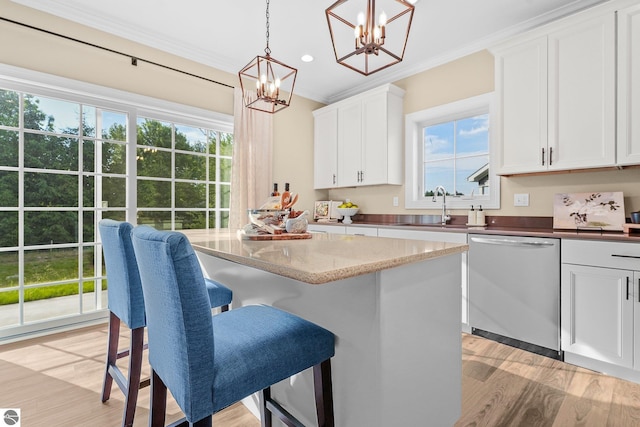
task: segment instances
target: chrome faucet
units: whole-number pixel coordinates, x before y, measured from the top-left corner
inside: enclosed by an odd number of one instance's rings
[[[433,197],[432,201],[435,202],[436,200],[436,196],[437,196],[439,192],[441,192],[443,197],[442,206],[441,223],[443,226],[447,224],[447,222],[451,219],[450,215],[446,214],[446,191],[444,187],[439,185],[434,191]]]

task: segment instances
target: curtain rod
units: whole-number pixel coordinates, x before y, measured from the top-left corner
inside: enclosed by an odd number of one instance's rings
[[[24,27],[75,42],[130,58],[132,66],[137,66],[138,61],[139,61],[190,76],[233,89],[234,86],[204,77],[185,71],[172,67],[132,55],[116,50],[78,39],[58,33],[47,30],[0,16],[0,20]]]

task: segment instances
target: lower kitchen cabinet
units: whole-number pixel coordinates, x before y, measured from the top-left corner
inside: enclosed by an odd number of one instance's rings
[[[633,290],[630,283],[634,273],[624,270],[579,265],[563,264],[562,269],[562,320],[561,343],[566,357],[568,352],[629,368],[633,367],[633,326],[634,306]]]
[[[636,381],[640,380],[640,249],[637,244],[616,242],[562,240],[561,317],[561,346],[564,353],[565,361],[591,369]]]

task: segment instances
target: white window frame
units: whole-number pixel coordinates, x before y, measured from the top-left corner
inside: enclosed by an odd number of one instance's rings
[[[136,175],[137,133],[136,123],[138,115],[185,125],[208,128],[223,132],[233,133],[233,116],[141,95],[12,66],[0,63],[0,87],[18,92],[32,93],[38,96],[60,99],[98,108],[126,113],[129,117],[126,174],[128,196],[125,209],[127,221],[135,224],[137,212]],[[85,311],[82,306],[82,295],[78,294],[79,314],[52,317],[41,321],[24,322],[24,302],[22,297],[19,302],[19,323],[14,326],[0,328],[0,343],[28,336],[35,336],[50,332],[69,329],[95,322],[101,322],[109,316],[101,292],[96,292],[96,308]],[[81,257],[83,247],[95,247],[95,276],[90,278],[80,277],[77,281],[81,283],[87,280],[101,281],[104,277],[101,272],[102,256],[99,234],[94,242],[85,242],[55,245],[55,247],[77,247]],[[22,252],[25,247],[24,242],[20,241],[18,247],[3,249]],[[21,269],[22,278],[19,287],[23,288],[24,275]],[[39,286],[58,284],[53,282],[36,285]],[[98,215],[101,210],[96,204],[95,210]],[[96,180],[104,174],[96,173]],[[42,249],[50,247],[43,244]]]
[[[490,127],[489,132],[489,150],[490,194],[482,196],[446,196],[446,209],[469,209],[471,205],[482,205],[482,209],[500,209],[500,177],[496,174],[497,166],[497,145],[495,128],[496,126],[494,93],[492,92],[405,115],[405,209],[442,209],[442,197],[436,197],[436,202],[430,197],[425,197],[424,178],[423,172],[424,156],[424,128],[430,126],[482,114],[489,114]]]

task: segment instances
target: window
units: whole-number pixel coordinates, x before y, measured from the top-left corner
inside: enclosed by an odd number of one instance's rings
[[[228,224],[230,200],[231,158],[233,143],[233,135],[226,132],[162,121],[146,117],[139,117],[137,123],[137,203],[138,209],[137,224],[149,224],[159,229],[183,229],[227,228]]]
[[[499,208],[499,178],[492,172],[491,117],[491,93],[406,115],[406,140],[405,147],[407,172],[406,189],[406,208],[426,209],[442,207],[442,197],[433,198],[436,187],[443,186],[447,194],[447,208],[467,209],[472,205],[481,205],[485,208]]]
[[[105,218],[150,224],[160,229],[226,228],[229,208],[231,158],[233,143],[231,117],[179,105],[4,66],[0,67],[0,339],[44,329],[105,317],[107,287],[97,226],[98,221]],[[7,70],[20,74],[20,80],[2,74]],[[34,82],[24,83],[27,75],[34,75]],[[63,86],[51,87],[50,78]]]

